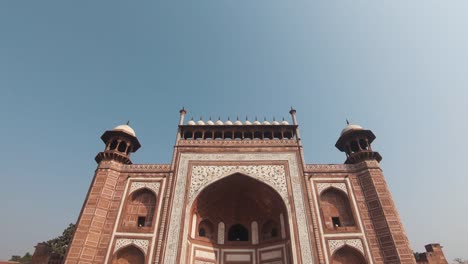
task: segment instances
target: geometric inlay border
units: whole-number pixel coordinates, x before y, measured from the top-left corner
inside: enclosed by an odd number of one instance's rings
[[[318,195],[319,195],[325,190],[331,187],[341,190],[347,194],[348,194],[347,188],[345,183],[317,183],[316,186],[317,184]]]
[[[201,191],[202,188],[207,186],[211,183],[227,175],[235,173],[240,173],[248,175],[255,175],[255,177],[267,183],[280,193],[280,195],[286,200],[288,199],[285,169],[283,165],[247,165],[245,166],[192,166],[192,172],[191,183],[189,193],[189,204],[193,202],[193,201]]]
[[[130,190],[130,194],[135,191],[144,188],[146,188],[151,190],[157,195],[159,194],[160,184],[159,182],[132,182],[131,185]]]
[[[237,161],[256,161],[256,165],[250,164],[246,166],[274,166],[276,165],[257,164],[262,161],[287,161],[290,180],[292,189],[290,194],[293,201],[283,197],[289,215],[288,220],[289,226],[297,225],[299,242],[296,246],[294,239],[295,234],[291,233],[292,237],[291,245],[294,252],[297,246],[301,249],[298,257],[302,259],[302,263],[313,264],[312,247],[307,223],[306,208],[303,198],[303,194],[301,182],[302,176],[300,172],[296,153],[290,153],[286,152],[284,153],[210,153],[182,153],[179,159],[179,163],[176,169],[174,197],[172,201],[172,208],[168,230],[169,235],[165,246],[165,251],[162,263],[167,264],[176,264],[178,257],[185,260],[186,252],[186,248],[188,244],[180,241],[180,234],[184,238],[188,237],[188,233],[189,220],[185,217],[185,223],[181,225],[183,211],[188,214],[190,209],[189,204],[190,186],[187,186],[187,178],[192,177],[193,172],[189,174],[190,167],[189,163],[193,161],[224,161],[228,162]],[[281,196],[282,191],[278,191],[278,186],[271,186],[272,183],[259,178],[257,174],[251,175],[247,174],[250,176],[266,183],[279,192]],[[241,172],[240,167],[231,171],[230,173]],[[296,255],[293,255],[293,263],[296,263]],[[293,212],[295,212],[295,224],[292,216]],[[284,166],[282,170],[287,169]]]
[[[114,253],[118,251],[120,249],[124,247],[132,244],[141,249],[144,253],[146,255],[148,250],[149,242],[148,240],[134,239],[117,239],[116,244],[114,251]]]
[[[350,239],[346,240],[329,240],[328,242],[331,255],[333,255],[335,251],[342,247],[346,245],[356,248],[358,250],[365,256],[365,255],[362,242],[361,239]]]

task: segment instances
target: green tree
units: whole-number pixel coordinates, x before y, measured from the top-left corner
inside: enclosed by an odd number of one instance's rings
[[[68,247],[71,242],[74,232],[76,227],[75,224],[69,224],[69,225],[63,232],[61,236],[52,239],[46,242],[47,245],[51,248],[52,252],[61,256],[64,257],[67,251]]]
[[[31,263],[32,257],[32,255],[28,252],[22,257],[17,255],[13,255],[10,260],[11,261],[15,261],[23,264],[27,264]]]

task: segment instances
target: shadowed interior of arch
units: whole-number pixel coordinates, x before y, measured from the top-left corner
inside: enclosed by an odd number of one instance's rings
[[[356,249],[350,246],[346,245],[336,250],[332,256],[332,264],[367,264],[367,262],[363,255]]]
[[[223,232],[222,236],[224,240],[211,239],[211,243],[216,244],[220,243],[228,245],[247,247],[257,243],[283,241],[289,239],[289,232],[287,222],[279,220],[281,213],[287,220],[287,211],[283,200],[279,194],[270,186],[251,177],[240,174],[234,174],[217,181],[204,188],[195,200],[191,209],[191,214],[196,216],[196,227],[192,227],[193,230],[197,230],[195,237],[191,239],[202,240],[208,240],[206,233],[210,228],[204,228],[207,222],[212,223],[211,238],[218,238],[218,232]],[[262,228],[268,229],[268,236],[262,237]],[[218,226],[221,221],[225,226],[225,230],[218,230]],[[251,225],[256,221],[259,225]],[[285,226],[279,226],[282,221]],[[200,236],[200,234],[205,234],[205,236]]]
[[[353,214],[348,197],[344,192],[335,188],[331,187],[323,191],[320,195],[320,207],[322,214],[323,220],[327,229],[331,230],[344,227],[355,227],[355,222]]]
[[[145,262],[145,256],[143,252],[140,249],[133,245],[129,245],[117,251],[113,258],[112,263],[113,264],[144,264]]]

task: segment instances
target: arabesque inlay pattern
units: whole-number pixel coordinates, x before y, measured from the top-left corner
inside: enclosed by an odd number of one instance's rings
[[[120,249],[124,247],[132,244],[143,250],[146,256],[148,250],[149,242],[148,240],[134,239],[117,239],[115,246],[114,253],[116,252]]]
[[[331,187],[341,190],[345,193],[348,194],[347,188],[345,183],[317,183],[317,185],[318,195],[319,195],[325,190]]]
[[[191,184],[189,194],[189,201],[192,202],[200,192],[202,188],[219,179],[234,173],[240,173],[253,176],[267,183],[275,189],[285,199],[287,199],[287,190],[285,174],[285,170],[283,165],[253,165],[249,166],[192,166],[192,173]]]
[[[151,190],[157,195],[159,194],[160,184],[160,182],[132,182],[131,185],[130,190],[130,194],[135,191],[143,188],[147,188],[147,189]]]
[[[185,223],[181,225],[183,211],[188,214],[191,207],[191,203],[186,203],[190,195],[190,185],[186,194],[189,161],[256,161],[256,163],[263,161],[284,161],[288,162],[289,174],[291,178],[292,188],[292,195],[294,202],[294,210],[297,222],[299,241],[299,245],[294,240],[295,235],[293,231],[291,234],[292,238],[291,243],[294,252],[300,246],[300,256],[293,255],[293,262],[296,263],[297,258],[301,258],[303,263],[314,264],[311,249],[312,246],[310,241],[305,208],[301,183],[301,176],[299,170],[296,153],[257,153],[253,154],[239,153],[205,154],[203,153],[181,153],[177,171],[175,192],[172,207],[173,209],[170,217],[171,221],[168,228],[168,234],[164,259],[163,263],[168,264],[176,264],[178,255],[181,254],[179,259],[185,259],[187,243],[181,243],[181,248],[179,248],[179,237],[182,231],[182,237],[188,237],[188,232],[189,220],[185,219]],[[291,226],[297,225],[292,222],[292,204],[286,199],[284,199],[288,212],[288,221]],[[279,192],[277,185],[271,185],[272,183],[261,178],[257,179],[266,183]],[[272,167],[270,171],[278,165],[250,165],[255,167],[262,166]],[[243,172],[231,168],[229,173]],[[248,176],[257,178],[258,176],[249,174]],[[195,192],[193,192],[191,197],[196,197]],[[220,179],[217,175],[212,177]],[[210,181],[203,182],[207,185]],[[199,186],[199,190],[205,186]],[[237,167],[235,166],[224,166],[227,167]],[[257,169],[261,173],[262,169]],[[241,167],[249,167],[247,166],[238,166]]]
[[[365,255],[363,245],[361,239],[350,239],[348,240],[329,240],[328,242],[331,255],[333,255],[335,251],[339,249],[345,245],[348,245],[353,247],[360,251],[363,255]]]

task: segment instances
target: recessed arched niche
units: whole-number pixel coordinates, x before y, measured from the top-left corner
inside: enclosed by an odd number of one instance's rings
[[[212,248],[214,253],[220,250],[233,250],[237,252],[247,251],[251,252],[265,247],[280,248],[279,254],[285,259],[290,259],[291,246],[288,223],[280,219],[287,218],[287,209],[281,196],[272,187],[251,177],[240,174],[235,174],[223,178],[210,184],[201,191],[195,199],[190,210],[191,219],[198,219],[192,222],[189,230],[196,230],[196,236],[191,235],[187,238],[194,249],[198,244],[205,249]]]
[[[356,249],[347,245],[346,245],[334,252],[333,256],[332,254],[332,259],[331,264],[367,264],[367,262],[364,256]]]

